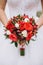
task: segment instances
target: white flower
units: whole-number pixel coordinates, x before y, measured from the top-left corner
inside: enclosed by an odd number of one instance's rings
[[[11,34],[11,33],[8,29],[6,32],[8,35]]]
[[[30,19],[26,18],[25,17],[24,22],[29,22],[29,20]]]
[[[17,24],[16,22],[15,27],[18,28],[19,26],[18,22]]]
[[[25,30],[23,31],[22,32],[23,36],[26,37],[27,37],[27,31]]]

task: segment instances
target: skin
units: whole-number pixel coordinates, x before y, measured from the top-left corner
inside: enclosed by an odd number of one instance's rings
[[[36,24],[38,25],[38,29],[39,28],[43,25],[43,14],[42,14],[39,19]],[[41,0],[42,9],[42,13],[43,13],[43,0]]]
[[[8,20],[4,10],[5,10],[5,5],[6,7],[7,0],[0,0],[0,19],[3,25],[6,26],[7,23],[6,23]]]
[[[5,5],[6,7],[7,0],[0,0],[0,20],[5,27],[7,24],[8,19],[6,15],[4,9],[5,11]],[[39,28],[43,25],[43,13],[42,15],[39,19],[36,24],[38,25],[38,29]],[[42,8],[42,13],[43,11],[43,0],[41,0]]]
[[[43,0],[41,0],[42,10],[43,13]]]

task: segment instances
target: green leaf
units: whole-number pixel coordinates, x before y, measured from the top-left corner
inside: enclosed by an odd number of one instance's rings
[[[13,41],[10,43],[13,44],[15,42]]]
[[[31,41],[28,41],[28,45],[29,43]]]
[[[16,48],[18,45],[18,43],[17,42],[14,43],[15,45]]]
[[[15,25],[15,23],[16,22],[12,21],[12,24]]]
[[[35,39],[31,39],[33,41],[37,41]]]
[[[19,15],[16,16],[20,18],[20,13]]]
[[[35,25],[35,20],[33,19],[32,25]]]
[[[5,34],[6,39],[10,36],[5,33],[4,36]]]
[[[26,45],[28,46],[27,42]]]

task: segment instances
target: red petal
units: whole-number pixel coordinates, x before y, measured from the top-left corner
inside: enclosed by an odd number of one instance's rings
[[[17,42],[17,36],[13,34],[10,34],[9,37],[11,40],[15,42],[16,40]]]
[[[30,40],[33,35],[32,32],[29,32],[27,37],[26,38],[27,41]]]
[[[14,27],[14,25],[13,25],[11,20],[9,21],[8,22],[6,26],[7,29],[11,31],[9,32],[12,32]]]
[[[29,23],[26,23],[24,26],[25,29],[29,31],[31,30],[32,31],[33,30],[33,26]]]

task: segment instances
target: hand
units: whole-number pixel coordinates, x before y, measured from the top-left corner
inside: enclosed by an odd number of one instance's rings
[[[39,29],[43,24],[43,13],[39,19],[38,19],[36,23],[38,26],[37,28]]]

